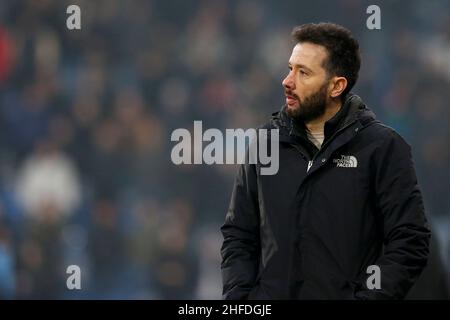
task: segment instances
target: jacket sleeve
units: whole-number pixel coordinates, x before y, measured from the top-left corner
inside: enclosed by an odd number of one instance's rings
[[[362,290],[355,293],[357,299],[403,299],[426,266],[429,253],[429,244],[431,233],[425,215],[422,196],[418,184],[412,158],[410,146],[394,131],[389,128],[388,138],[383,141],[375,156],[374,175],[375,195],[384,237],[383,253],[375,264],[380,268],[381,284],[381,289],[368,289],[366,284],[367,278],[362,284]]]
[[[257,195],[257,188],[256,165],[244,164],[239,167],[238,173],[235,179],[230,205],[223,225],[221,231],[224,239],[221,250],[222,260],[221,265],[223,285],[223,299],[246,299],[248,295],[255,285],[255,281],[259,264],[260,241],[259,230],[259,213]]]

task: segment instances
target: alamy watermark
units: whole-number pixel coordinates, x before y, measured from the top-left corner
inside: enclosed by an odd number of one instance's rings
[[[381,270],[379,266],[377,265],[371,265],[367,267],[366,273],[371,275],[367,278],[366,283],[366,285],[369,290],[380,289],[381,289]]]
[[[67,289],[72,290],[81,290],[81,270],[79,266],[77,265],[71,265],[67,267],[66,272],[69,275],[66,281],[66,283]]]
[[[184,128],[180,128],[173,131],[171,135],[171,141],[179,142],[172,148],[171,155],[171,159],[173,163],[177,165],[186,164],[241,164],[248,163],[261,165],[261,175],[273,175],[277,173],[279,169],[279,129],[248,129],[244,131],[243,129],[226,129],[224,134],[219,129],[211,128],[203,132],[203,128],[202,121],[194,121],[193,138],[190,131]],[[209,143],[203,148],[203,142]]]
[[[67,18],[66,23],[67,29],[72,30],[80,30],[81,28],[81,10],[79,6],[77,5],[69,5],[66,10],[66,14],[70,14]]]
[[[366,13],[371,15],[366,19],[366,25],[369,30],[373,30],[375,29],[380,30],[381,28],[381,10],[379,6],[377,5],[371,5],[367,7],[366,12]]]

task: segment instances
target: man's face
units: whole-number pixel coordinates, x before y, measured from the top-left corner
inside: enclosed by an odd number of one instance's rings
[[[304,121],[314,120],[324,114],[328,100],[328,92],[329,78],[326,71],[323,66],[323,63],[327,57],[327,50],[322,46],[305,42],[307,43],[298,43],[293,49],[292,54],[289,60],[289,67],[290,71],[282,83],[285,89],[287,112],[291,117],[301,119]]]

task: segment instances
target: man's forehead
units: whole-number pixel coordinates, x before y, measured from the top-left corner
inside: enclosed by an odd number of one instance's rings
[[[322,46],[307,42],[302,42],[304,43],[299,43],[294,47],[290,58],[288,63],[295,64],[301,64],[312,67],[321,67],[323,61],[326,57],[327,53],[326,49]]]

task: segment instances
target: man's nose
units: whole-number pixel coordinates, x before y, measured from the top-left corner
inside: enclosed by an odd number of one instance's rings
[[[293,72],[289,72],[289,73],[284,79],[282,82],[282,85],[286,88],[292,90],[296,89],[294,88],[295,84],[293,80],[292,73]]]

